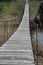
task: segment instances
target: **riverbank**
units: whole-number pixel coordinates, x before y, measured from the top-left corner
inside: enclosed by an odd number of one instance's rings
[[[38,65],[43,65],[43,45],[40,44],[40,45],[38,44],[38,46],[36,46],[35,44],[33,44],[33,53],[34,53],[34,59],[36,64],[37,63]],[[37,47],[39,47],[37,48]],[[38,62],[37,61],[38,61]]]
[[[32,42],[33,54],[34,54],[34,60],[35,60],[36,65],[43,65],[43,24],[40,22],[40,25],[38,26],[38,34],[37,35],[39,35],[36,37],[36,28],[37,28],[37,26],[36,25],[35,22],[33,21],[36,15],[37,15],[38,9],[40,4],[42,1],[30,1],[30,34],[31,34],[31,42]],[[41,33],[40,33],[41,30]],[[38,37],[38,38],[37,38]]]
[[[25,2],[22,0],[23,1],[11,2],[0,2],[0,45],[1,47],[3,43],[4,44],[9,38],[17,29],[19,25],[21,22],[23,15],[25,6]]]

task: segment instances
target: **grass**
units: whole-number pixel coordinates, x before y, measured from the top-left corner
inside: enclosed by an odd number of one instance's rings
[[[36,15],[38,11],[39,6],[39,2],[41,1],[31,1],[30,4],[30,19],[34,19],[34,18]]]
[[[0,8],[2,8],[2,11],[0,11],[0,16],[6,16],[11,14],[14,13],[18,15],[19,15],[19,12],[21,14],[22,13],[21,10],[22,12],[24,8],[24,4],[21,2],[9,2],[11,3],[0,2]]]

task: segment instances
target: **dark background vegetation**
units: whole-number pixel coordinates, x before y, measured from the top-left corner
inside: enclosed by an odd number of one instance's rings
[[[0,0],[1,1],[5,2],[9,2],[14,1],[14,2],[21,1],[19,0]]]

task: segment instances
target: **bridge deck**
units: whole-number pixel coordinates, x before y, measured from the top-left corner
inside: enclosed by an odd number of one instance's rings
[[[25,6],[24,15],[21,23],[17,30],[8,40],[1,48],[0,46],[0,65],[35,65],[33,63],[34,61],[32,49],[30,36],[29,27],[29,7],[27,3]]]

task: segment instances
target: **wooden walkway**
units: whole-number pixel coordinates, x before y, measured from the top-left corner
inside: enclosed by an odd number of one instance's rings
[[[22,21],[17,30],[8,40],[1,48],[0,46],[0,65],[34,65],[34,61],[32,49],[30,36],[29,27],[29,6],[27,2],[25,6],[24,15]]]

